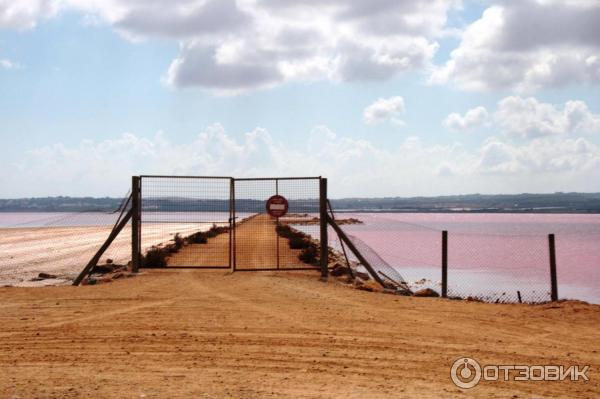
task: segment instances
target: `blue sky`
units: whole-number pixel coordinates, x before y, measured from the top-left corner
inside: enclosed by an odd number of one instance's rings
[[[600,191],[600,33],[600,3],[592,1],[418,1],[407,3],[377,0],[368,9],[359,1],[216,0],[160,2],[69,0],[61,1],[29,0],[10,2],[0,0],[0,136],[4,150],[0,197],[60,195],[120,195],[127,191],[130,175],[146,173],[250,176],[319,174],[329,177],[333,196],[389,196],[568,191]]]

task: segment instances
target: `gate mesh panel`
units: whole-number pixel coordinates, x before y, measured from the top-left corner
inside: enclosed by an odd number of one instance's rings
[[[245,212],[249,215],[245,218],[238,217],[236,221],[235,236],[235,264],[237,270],[311,269],[318,266],[318,248],[320,238],[319,217],[319,178],[281,179],[235,179],[235,213]],[[266,213],[266,201],[276,193],[288,199],[289,208],[287,214],[277,220]],[[314,257],[315,247],[317,253]]]
[[[144,257],[141,267],[161,267],[164,260],[167,266],[182,267],[211,267],[230,268],[230,194],[231,178],[181,177],[162,176],[158,177],[142,176],[141,187],[141,250]]]

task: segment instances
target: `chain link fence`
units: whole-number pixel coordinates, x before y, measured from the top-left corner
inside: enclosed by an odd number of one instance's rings
[[[455,226],[455,230],[448,230],[447,253],[447,297],[503,303],[538,303],[551,301],[550,255],[548,236],[544,234],[516,235],[504,231],[500,234],[489,234],[470,227],[466,229]],[[351,213],[337,213],[337,219],[352,218],[359,220],[363,223],[344,224],[340,226],[357,247],[365,251],[367,259],[378,272],[390,273],[406,282],[413,291],[431,289],[442,295],[442,267],[443,261],[442,228],[397,220],[385,214]],[[341,250],[341,245],[335,233],[330,233],[330,246]],[[559,264],[562,257],[571,256],[566,252],[561,252],[560,237],[558,241]],[[566,272],[559,274],[559,284],[564,284],[561,278]],[[352,256],[352,261],[358,261]]]
[[[342,229],[358,249],[362,251],[371,265],[379,274],[384,273],[399,282],[404,282],[413,290],[428,288],[440,291],[441,283],[441,230],[415,224],[397,221],[380,214],[336,213],[336,220],[350,220],[348,224],[339,224]],[[329,243],[331,247],[339,251],[343,247],[333,230],[329,235]],[[348,251],[349,258],[353,261],[359,261]]]
[[[490,302],[512,303],[516,302],[537,303],[551,301],[551,286],[548,236],[531,235],[505,235],[456,233],[448,232],[448,297],[469,298]]]

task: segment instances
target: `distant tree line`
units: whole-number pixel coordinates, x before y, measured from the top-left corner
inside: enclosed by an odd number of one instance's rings
[[[558,213],[568,212],[581,213],[600,213],[600,193],[553,193],[546,194],[483,195],[479,194],[431,197],[420,197],[404,198],[400,197],[378,198],[348,198],[333,200],[333,207],[339,210],[356,210],[376,212],[506,212],[525,212]]]
[[[106,197],[102,198],[84,197],[73,197],[59,196],[57,197],[27,198],[9,199],[0,199],[0,211],[5,212],[79,212],[87,211],[95,212],[111,212],[117,210],[121,204],[123,200],[122,198],[114,198]]]
[[[336,211],[385,212],[526,212],[553,213],[600,213],[600,193],[554,193],[548,194],[484,195],[479,194],[431,197],[344,198],[331,200],[332,206]],[[64,197],[64,196],[55,197],[8,199],[0,199],[0,212],[114,212],[122,204],[123,198]],[[198,199],[178,197],[151,197],[143,199],[142,204],[144,212],[185,212],[196,211],[229,212],[229,199]],[[318,212],[319,198],[307,198],[305,199],[289,199],[291,213],[311,213]],[[237,198],[235,204],[237,212],[264,212],[265,200]]]

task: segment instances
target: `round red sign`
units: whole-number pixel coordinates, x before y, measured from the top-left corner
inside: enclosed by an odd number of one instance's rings
[[[274,195],[267,200],[266,205],[266,209],[268,214],[273,217],[282,217],[287,213],[288,209],[288,203],[287,199],[282,196],[278,195]]]

